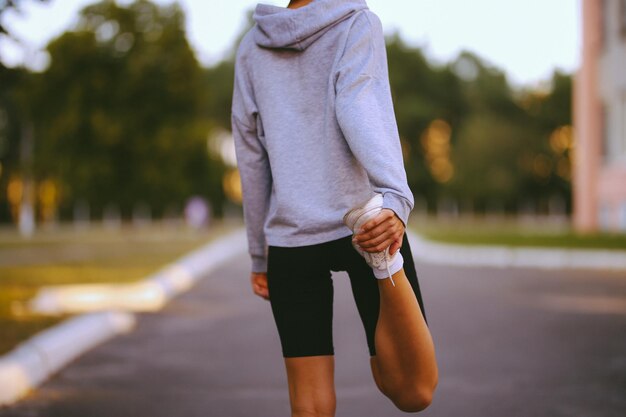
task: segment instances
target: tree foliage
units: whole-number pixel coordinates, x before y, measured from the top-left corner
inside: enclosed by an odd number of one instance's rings
[[[406,46],[396,35],[387,41],[390,80],[398,127],[407,155],[406,162],[407,174],[413,193],[426,199],[433,208],[442,197],[471,202],[474,207],[485,208],[494,200],[511,211],[519,206],[520,195],[525,200],[540,203],[557,196],[569,204],[571,187],[569,180],[569,150],[556,151],[549,141],[557,129],[571,125],[571,76],[555,72],[549,90],[540,92],[536,90],[517,91],[510,86],[504,73],[488,64],[475,54],[464,52],[447,65],[432,65],[419,49]],[[445,122],[448,137],[440,139],[450,142],[438,144],[441,149],[434,160],[432,149],[427,149],[428,144],[437,144],[424,138],[433,122]],[[450,175],[441,175],[441,165],[450,163]]]
[[[219,164],[209,158],[206,145],[209,126],[206,102],[208,91],[201,69],[185,37],[183,12],[176,4],[161,7],[144,0],[138,0],[124,8],[111,1],[103,1],[83,9],[76,30],[64,33],[47,47],[52,63],[38,81],[33,118],[37,121],[37,151],[36,164],[39,176],[58,177],[65,186],[67,200],[84,199],[99,208],[111,202],[119,204],[125,214],[129,214],[135,202],[144,201],[159,211],[194,194],[206,195],[213,200],[220,200],[219,185]]]
[[[180,204],[193,193],[209,197],[218,213],[224,200],[222,180],[226,168],[218,156],[207,153],[207,138],[213,129],[229,130],[235,49],[243,34],[253,23],[249,12],[247,24],[225,60],[210,68],[201,68],[186,38],[184,14],[178,5],[160,6],[144,0],[121,6],[110,0],[104,0],[83,9],[76,26],[49,43],[50,66],[40,75],[21,69],[0,68],[0,161],[3,165],[2,186],[5,190],[8,173],[19,172],[19,137],[26,124],[35,124],[35,151],[34,174],[38,180],[54,178],[61,186],[66,217],[75,200],[88,200],[96,212],[109,203],[119,204],[127,217],[137,201],[149,203],[157,216],[172,203]],[[387,53],[392,96],[410,185],[415,195],[428,201],[433,208],[441,198],[472,202],[474,207],[485,208],[495,201],[507,209],[517,209],[520,199],[539,202],[558,196],[570,204],[570,161],[572,149],[571,110],[571,75],[557,72],[544,88],[511,88],[504,73],[470,52],[462,52],[454,61],[436,65],[418,48],[407,45],[397,34],[387,38]],[[6,212],[0,211],[0,219],[6,219]]]

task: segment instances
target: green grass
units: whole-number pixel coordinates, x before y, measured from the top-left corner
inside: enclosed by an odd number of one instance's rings
[[[470,245],[491,245],[517,247],[539,247],[562,248],[593,249],[626,250],[626,234],[610,233],[577,234],[568,225],[545,222],[521,222],[508,219],[493,220],[477,219],[458,219],[446,220],[430,218],[412,220],[409,227],[418,233],[431,240],[446,243]]]
[[[238,222],[228,223],[216,223],[207,231],[197,232],[183,226],[169,227],[156,225],[142,228],[123,227],[119,230],[108,230],[98,226],[77,230],[71,227],[61,227],[57,229],[38,231],[31,239],[23,239],[13,230],[0,230],[0,354],[6,353],[19,342],[68,317],[62,316],[52,317],[30,313],[26,308],[26,302],[33,297],[41,286],[50,285],[84,283],[120,283],[137,281],[158,270],[166,264],[239,226]]]

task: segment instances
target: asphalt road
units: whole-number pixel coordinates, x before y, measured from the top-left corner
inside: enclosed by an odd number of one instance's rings
[[[623,417],[626,413],[626,273],[550,272],[535,270],[471,269],[418,265],[428,318],[438,352],[440,383],[432,406],[420,415],[443,417],[561,417]],[[244,255],[200,282],[195,288],[175,300],[159,313],[140,315],[137,330],[88,352],[16,406],[0,411],[0,416],[85,417],[213,417],[289,417],[288,397],[281,354],[269,304],[251,294],[248,285],[248,261]],[[335,274],[335,334],[338,417],[390,417],[404,415],[377,391],[370,375],[365,339],[349,289],[346,274]]]

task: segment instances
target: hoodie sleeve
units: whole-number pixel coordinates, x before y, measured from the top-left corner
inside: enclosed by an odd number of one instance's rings
[[[231,118],[232,130],[242,187],[244,216],[247,232],[249,252],[252,260],[252,272],[267,272],[266,243],[263,227],[268,212],[272,183],[270,167],[267,152],[261,140],[262,128],[257,122],[258,114],[248,76],[241,60],[237,59],[235,66],[235,75]]]
[[[383,194],[383,208],[388,208],[394,211],[406,226],[409,214],[414,204],[413,196],[408,186],[389,84],[386,53],[382,26],[377,16],[370,11],[364,11],[356,18],[348,34],[343,54],[339,60],[335,74],[336,108],[336,115],[339,125],[352,152],[356,158],[366,170],[374,191]]]

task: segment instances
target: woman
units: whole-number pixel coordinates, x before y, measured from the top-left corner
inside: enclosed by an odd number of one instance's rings
[[[385,47],[380,19],[368,9],[364,0],[292,0],[286,8],[258,3],[254,14],[255,26],[245,35],[237,51],[232,113],[232,126],[243,190],[244,214],[252,263],[251,281],[254,293],[270,301],[281,342],[288,378],[292,416],[334,416],[335,408],[332,308],[333,291],[331,271],[348,271],[355,300],[366,332],[373,377],[379,389],[401,409],[411,413],[429,406],[438,379],[433,343],[425,320],[416,273],[407,239],[403,234],[414,200],[407,183],[389,87]]]

